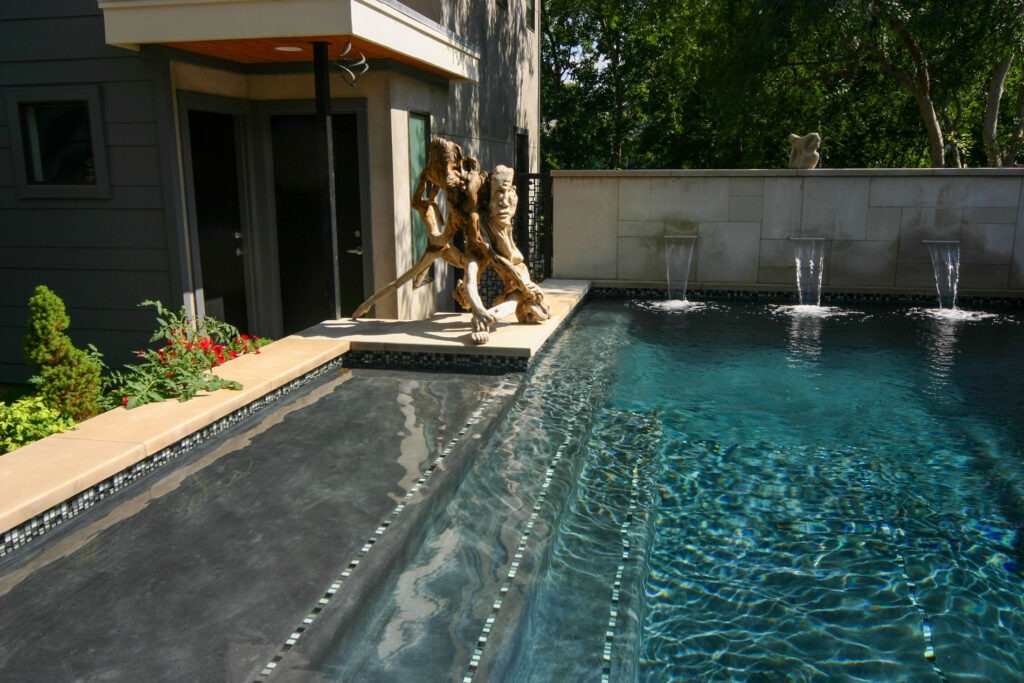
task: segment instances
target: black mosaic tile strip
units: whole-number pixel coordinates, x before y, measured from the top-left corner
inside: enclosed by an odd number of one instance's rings
[[[797,295],[796,291],[749,291],[727,290],[687,290],[686,298],[693,301],[720,300],[769,301],[788,301],[795,302]],[[632,287],[626,288],[594,287],[589,292],[590,296],[597,298],[622,298],[646,300],[661,300],[666,299],[666,290],[662,288],[644,288]]]
[[[630,560],[631,550],[630,533],[634,520],[638,515],[640,496],[640,478],[638,465],[635,461],[631,466],[630,487],[630,496],[626,515],[620,527],[621,552],[612,587],[611,600],[602,656],[601,683],[611,683],[612,656],[615,634],[618,623],[621,606],[621,599],[622,583],[626,568],[626,563]]]
[[[520,540],[512,557],[508,571],[499,588],[488,615],[477,638],[476,644],[462,679],[462,683],[472,683],[478,674],[492,633],[527,552],[533,531],[544,510],[551,486],[562,462],[566,460],[570,450],[576,442],[572,435],[574,427],[581,419],[582,412],[574,412],[567,416],[563,433],[566,437],[549,460],[544,476],[529,516],[520,532]],[[578,405],[590,405],[592,400],[591,395],[597,385],[590,382],[584,382],[582,393],[578,401]],[[576,306],[570,314],[570,319],[580,307]],[[564,324],[553,337],[564,332]]]
[[[4,532],[0,546],[0,559],[28,544],[112,495],[120,492],[208,440],[247,419],[278,400],[290,394],[307,383],[343,365],[343,357],[339,357],[299,377],[196,432],[104,480],[69,499],[49,509],[18,526]]]
[[[543,482],[528,519],[520,534],[520,541],[513,556],[505,579],[498,590],[498,594],[492,604],[490,612],[482,628],[468,666],[462,680],[463,683],[472,683],[478,672],[489,638],[526,553],[533,530],[540,517],[552,482],[559,465],[565,457],[567,449],[571,444],[571,439],[561,444],[546,469]],[[578,416],[570,417],[570,423],[575,422]]]
[[[509,356],[478,354],[456,354],[385,350],[377,351],[359,350],[347,352],[344,358],[345,366],[352,368],[393,369],[452,372],[479,374],[499,374],[525,372],[531,359],[524,356]]]
[[[881,526],[882,532],[891,539],[895,551],[897,565],[900,569],[907,587],[907,596],[911,603],[918,612],[921,618],[922,639],[924,643],[924,656],[931,664],[934,672],[942,683],[948,683],[948,679],[936,660],[930,616],[918,598],[917,584],[911,577],[908,571],[905,557],[902,547],[902,542],[906,535],[905,531],[898,527],[892,527],[887,523],[883,522]]]
[[[891,304],[938,307],[938,295],[920,295],[873,293],[836,293],[824,292],[822,296],[822,304],[855,304],[859,303],[880,304]],[[795,304],[799,298],[795,289],[772,291],[709,290],[687,290],[686,298],[693,301],[721,301],[725,300],[778,302]],[[623,288],[598,287],[590,289],[590,295],[599,298],[622,298],[646,300],[659,300],[667,298],[665,289],[651,288]],[[971,297],[960,296],[957,300],[957,307],[965,309],[1000,308],[1024,309],[1024,298],[998,297]]]
[[[352,574],[387,530],[391,527],[402,513],[441,467],[461,441],[484,419],[483,415],[490,404],[495,400],[496,392],[485,397],[469,417],[466,423],[453,437],[430,463],[426,470],[417,478],[402,498],[335,578],[307,615],[253,680],[252,683],[264,683],[275,671],[289,651],[294,647],[339,591],[344,583]]]

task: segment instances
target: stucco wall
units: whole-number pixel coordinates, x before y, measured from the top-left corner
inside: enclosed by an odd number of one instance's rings
[[[488,171],[498,164],[513,165],[516,159],[516,129],[528,134],[530,142],[530,169],[539,168],[539,91],[540,38],[538,33],[541,2],[537,2],[533,26],[529,25],[525,2],[511,2],[503,6],[496,2],[459,1],[444,3],[442,24],[473,42],[480,52],[479,82],[453,82],[450,86],[446,119],[437,123],[434,133],[451,139],[461,145],[466,153],[475,156]]]
[[[794,236],[825,237],[824,292],[934,293],[934,277],[924,239],[959,240],[961,249],[960,292],[964,294],[1024,297],[1024,169],[924,169],[846,170],[818,169],[811,171],[770,170],[708,171],[553,171],[554,221],[553,276],[624,285],[665,286],[664,235],[695,234],[697,239],[689,274],[690,289],[773,290],[795,286]]]

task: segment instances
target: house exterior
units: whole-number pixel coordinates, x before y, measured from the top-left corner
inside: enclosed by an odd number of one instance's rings
[[[72,320],[71,335],[77,345],[95,344],[114,368],[132,361],[131,350],[145,346],[155,325],[152,309],[138,307],[146,299],[229,322],[250,333],[279,338],[325,319],[349,314],[360,302],[410,267],[424,248],[409,201],[432,136],[450,137],[489,169],[500,163],[527,173],[539,164],[539,3],[529,0],[54,0],[45,3],[0,0],[0,231],[0,382],[23,382],[30,373],[21,353],[29,300],[36,285],[45,284],[65,300]],[[431,281],[414,290],[410,284],[376,307],[377,317],[417,318],[451,308],[451,272],[439,263]]]

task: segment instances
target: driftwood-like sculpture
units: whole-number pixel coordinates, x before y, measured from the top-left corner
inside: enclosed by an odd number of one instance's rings
[[[471,339],[480,345],[488,341],[491,327],[504,313],[509,302],[514,302],[517,319],[524,323],[540,323],[550,318],[550,310],[541,289],[532,281],[521,253],[512,240],[512,222],[518,202],[511,169],[500,165],[491,176],[481,170],[475,157],[464,155],[460,145],[442,138],[434,138],[431,142],[427,166],[422,171],[418,185],[412,198],[412,205],[422,217],[427,233],[427,249],[414,266],[377,292],[357,308],[352,317],[357,319],[363,316],[378,302],[409,281],[420,281],[425,277],[434,261],[440,258],[465,272],[465,280],[460,280],[453,295],[462,307],[472,312]],[[504,283],[504,290],[489,309],[481,300],[478,284],[483,271],[491,265]],[[444,190],[448,206],[448,220],[444,219],[437,202],[438,193]],[[465,252],[453,245],[452,240],[459,231],[465,236]]]
[[[788,168],[793,169],[815,169],[820,157],[818,150],[821,142],[820,134],[813,132],[803,136],[791,133],[787,138],[792,148]]]

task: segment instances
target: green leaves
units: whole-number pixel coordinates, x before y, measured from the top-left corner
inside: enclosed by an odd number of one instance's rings
[[[177,312],[166,309],[161,302],[148,300],[139,305],[155,308],[158,327],[150,341],[163,343],[158,349],[147,349],[136,352],[141,363],[126,366],[123,371],[113,373],[110,397],[130,409],[149,403],[175,398],[185,402],[201,392],[212,392],[221,389],[240,390],[243,386],[237,382],[224,379],[210,372],[213,368],[233,358],[250,353],[256,353],[269,341],[239,333],[236,327],[206,316],[194,322],[188,318],[184,308]]]
[[[39,286],[29,303],[30,313],[24,345],[26,356],[37,372],[29,381],[35,393],[8,404],[0,402],[0,454],[72,427],[77,423],[118,404],[129,408],[174,398],[185,402],[201,392],[242,389],[241,383],[216,376],[211,370],[235,357],[256,352],[271,341],[239,333],[235,327],[212,318],[189,319],[184,309],[176,312],[167,309],[158,301],[145,301],[140,305],[154,308],[158,326],[150,341],[160,343],[159,348],[136,351],[140,362],[115,372],[104,382],[102,375],[105,366],[98,350],[90,344],[85,350],[74,347],[65,332],[70,323],[63,301],[45,286]],[[104,385],[111,387],[103,396]]]
[[[41,396],[28,396],[15,401],[10,405],[0,402],[0,454],[12,451],[22,446],[50,435],[62,432],[73,427],[76,423],[72,418],[58,410],[49,406]]]
[[[76,348],[65,331],[71,324],[63,300],[45,285],[39,285],[29,301],[29,319],[23,344],[26,360],[36,373],[29,381],[36,389],[40,397],[49,407],[76,420],[83,420],[102,412],[103,372],[104,366],[101,354],[92,346],[88,351]]]
[[[975,165],[991,164],[987,148],[997,147],[994,162],[1011,164],[1024,131],[1018,112],[1024,111],[1024,72],[1020,55],[1024,28],[1024,5],[1018,0],[636,0],[614,3],[603,0],[552,0],[545,4],[542,51],[542,154],[546,168],[675,167],[720,168],[741,167],[784,168],[788,158],[787,133],[817,130],[823,135],[822,167],[922,166],[937,163]],[[990,87],[993,71],[1013,53],[1018,57],[998,92]]]

